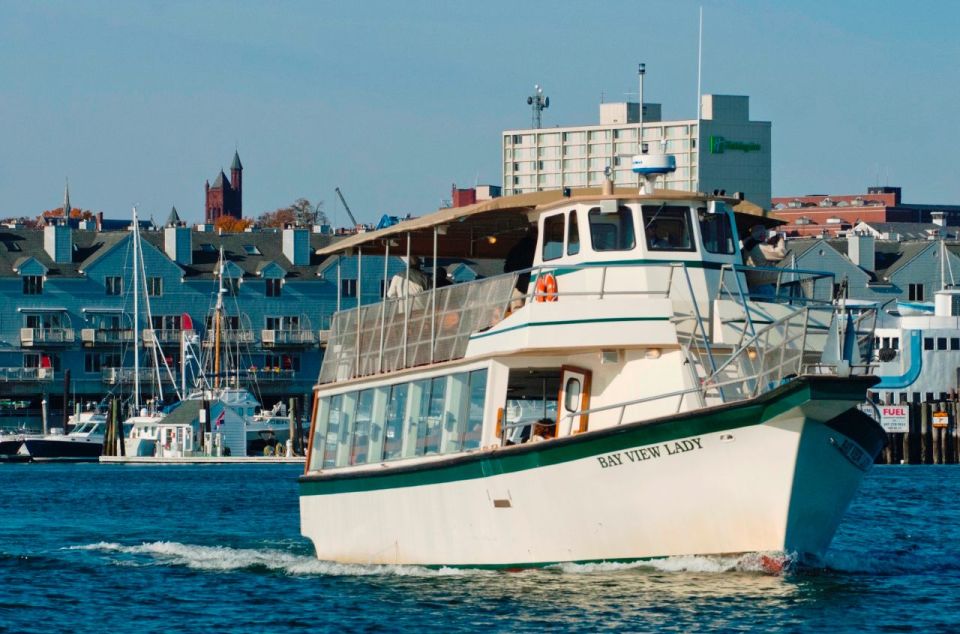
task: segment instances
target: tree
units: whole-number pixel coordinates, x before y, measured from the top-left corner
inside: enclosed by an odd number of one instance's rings
[[[70,214],[70,218],[74,219],[89,220],[94,219],[96,214],[90,210],[82,210],[78,208],[72,208]],[[64,215],[64,210],[63,206],[58,208],[44,211],[38,219],[41,221],[48,218],[62,218]]]
[[[257,220],[260,225],[266,227],[281,227],[292,225],[305,227],[317,224],[329,224],[328,219],[322,208],[323,202],[319,202],[315,205],[305,198],[298,198],[295,202],[286,207],[279,208],[271,212],[264,212]]]
[[[226,233],[239,233],[243,232],[254,223],[251,219],[240,219],[227,215],[222,215],[214,221],[214,229]]]

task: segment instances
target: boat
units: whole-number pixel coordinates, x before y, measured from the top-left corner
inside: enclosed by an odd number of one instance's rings
[[[107,419],[104,413],[98,411],[89,413],[81,419],[75,420],[75,425],[66,435],[61,428],[56,428],[45,434],[24,434],[18,454],[21,459],[39,462],[47,461],[96,462],[102,452]]]
[[[20,460],[19,452],[23,439],[23,432],[19,431],[4,429],[0,429],[0,462]]]
[[[868,361],[873,335],[862,318],[832,303],[833,275],[814,271],[766,268],[776,277],[775,294],[750,292],[745,275],[761,267],[744,267],[738,235],[765,218],[733,211],[734,197],[654,189],[655,177],[673,168],[670,156],[646,154],[634,159],[643,190],[614,189],[609,180],[602,189],[525,194],[449,209],[341,240],[317,252],[327,256],[352,250],[353,255],[403,253],[434,261],[451,253],[500,258],[534,226],[538,238],[527,269],[339,311],[334,316],[313,400],[307,464],[299,482],[301,533],[312,542],[318,558],[335,562],[514,569],[570,562],[623,562],[677,556],[753,553],[820,561],[853,497],[886,440],[880,425],[856,409],[877,380]],[[538,407],[546,414],[531,422]]]

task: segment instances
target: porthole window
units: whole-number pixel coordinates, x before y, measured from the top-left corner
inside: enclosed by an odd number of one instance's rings
[[[565,396],[565,400],[564,405],[567,411],[576,411],[579,409],[582,386],[579,378],[572,377],[568,379],[564,388]]]

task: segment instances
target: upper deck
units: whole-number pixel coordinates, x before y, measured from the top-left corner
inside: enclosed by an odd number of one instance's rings
[[[739,250],[738,225],[757,221],[757,216],[740,217],[725,206],[723,199],[668,191],[652,195],[624,194],[557,197],[538,205],[512,206],[501,200],[456,210],[444,210],[430,217],[408,221],[385,230],[354,236],[324,250],[348,249],[389,254],[391,248],[414,255],[451,254],[451,243],[463,253],[504,256],[507,268],[517,268],[516,250],[527,240],[521,268],[488,279],[427,290],[423,293],[339,312],[334,316],[319,383],[338,382],[478,355],[516,352],[524,347],[533,349],[607,346],[677,345],[678,329],[689,335],[698,327],[706,336],[711,301],[728,293],[746,294]],[[536,283],[549,274],[560,288],[548,296]],[[612,329],[616,322],[649,321],[643,329]],[[582,324],[575,341],[569,338],[569,324]],[[831,286],[828,281],[815,290],[828,298]],[[771,273],[778,287],[785,271]],[[514,331],[511,338],[493,336]],[[535,243],[527,228],[535,228]]]

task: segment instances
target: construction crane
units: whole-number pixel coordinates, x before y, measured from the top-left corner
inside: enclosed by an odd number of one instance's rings
[[[339,187],[335,187],[335,191],[338,196],[350,219],[353,223],[353,227],[356,228],[359,224],[356,219],[353,215]]]

